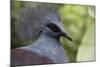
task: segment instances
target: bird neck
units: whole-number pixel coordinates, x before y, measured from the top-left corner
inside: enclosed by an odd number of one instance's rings
[[[41,55],[47,56],[48,58],[52,59],[55,63],[62,63],[62,62],[67,62],[68,59],[65,54],[66,54],[62,45],[61,44],[60,41],[54,38],[46,35],[41,35],[38,41],[35,43],[36,44],[36,46],[34,46],[35,48],[33,48],[35,50],[36,47],[36,51],[39,52]],[[38,51],[37,49],[39,49]],[[33,45],[35,45],[33,44]],[[58,59],[59,58],[59,59]]]

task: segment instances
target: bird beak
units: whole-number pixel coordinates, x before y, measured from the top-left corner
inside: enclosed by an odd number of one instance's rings
[[[66,33],[62,33],[62,36],[67,38],[68,40],[72,41],[71,37],[69,37]]]

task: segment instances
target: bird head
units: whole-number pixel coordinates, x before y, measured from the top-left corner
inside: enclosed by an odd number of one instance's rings
[[[17,38],[20,43],[23,43],[24,40],[25,44],[27,42],[32,42],[38,39],[41,33],[39,32],[43,31],[43,33],[47,34],[47,35],[58,39],[62,36],[63,36],[69,39],[69,40],[73,40],[68,36],[69,35],[65,33],[64,30],[63,26],[60,20],[60,18],[58,14],[58,11],[54,10],[56,9],[44,8],[31,8],[27,7],[22,9],[15,15],[17,16],[15,16],[17,21],[15,23],[15,31],[17,32],[16,34]]]
[[[64,27],[60,20],[59,16],[57,15],[59,14],[53,13],[50,14],[44,17],[47,19],[47,20],[45,24],[44,23],[43,32],[44,33],[49,36],[55,38],[59,40],[62,35],[64,37],[71,41],[73,40],[69,37],[69,35],[64,31]]]

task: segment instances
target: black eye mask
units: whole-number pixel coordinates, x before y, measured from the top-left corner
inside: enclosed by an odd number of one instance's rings
[[[52,23],[51,23],[47,25],[46,26],[54,32],[59,33],[60,33],[60,35],[65,37],[69,40],[72,41],[72,40],[66,33],[62,32],[61,31],[59,28],[60,27],[56,27],[58,26]]]
[[[55,24],[51,23],[52,24],[48,24],[47,27],[49,28],[54,32],[62,32],[60,30]]]

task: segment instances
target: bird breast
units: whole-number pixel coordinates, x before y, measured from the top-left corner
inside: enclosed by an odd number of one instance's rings
[[[28,50],[34,52],[35,52],[41,55],[45,56],[49,58],[55,63],[64,63],[68,62],[68,59],[63,47],[62,46],[59,41],[49,37],[45,36],[41,37],[40,36],[39,40],[36,41],[36,42],[31,45],[27,47],[28,46],[20,48],[23,49]]]

